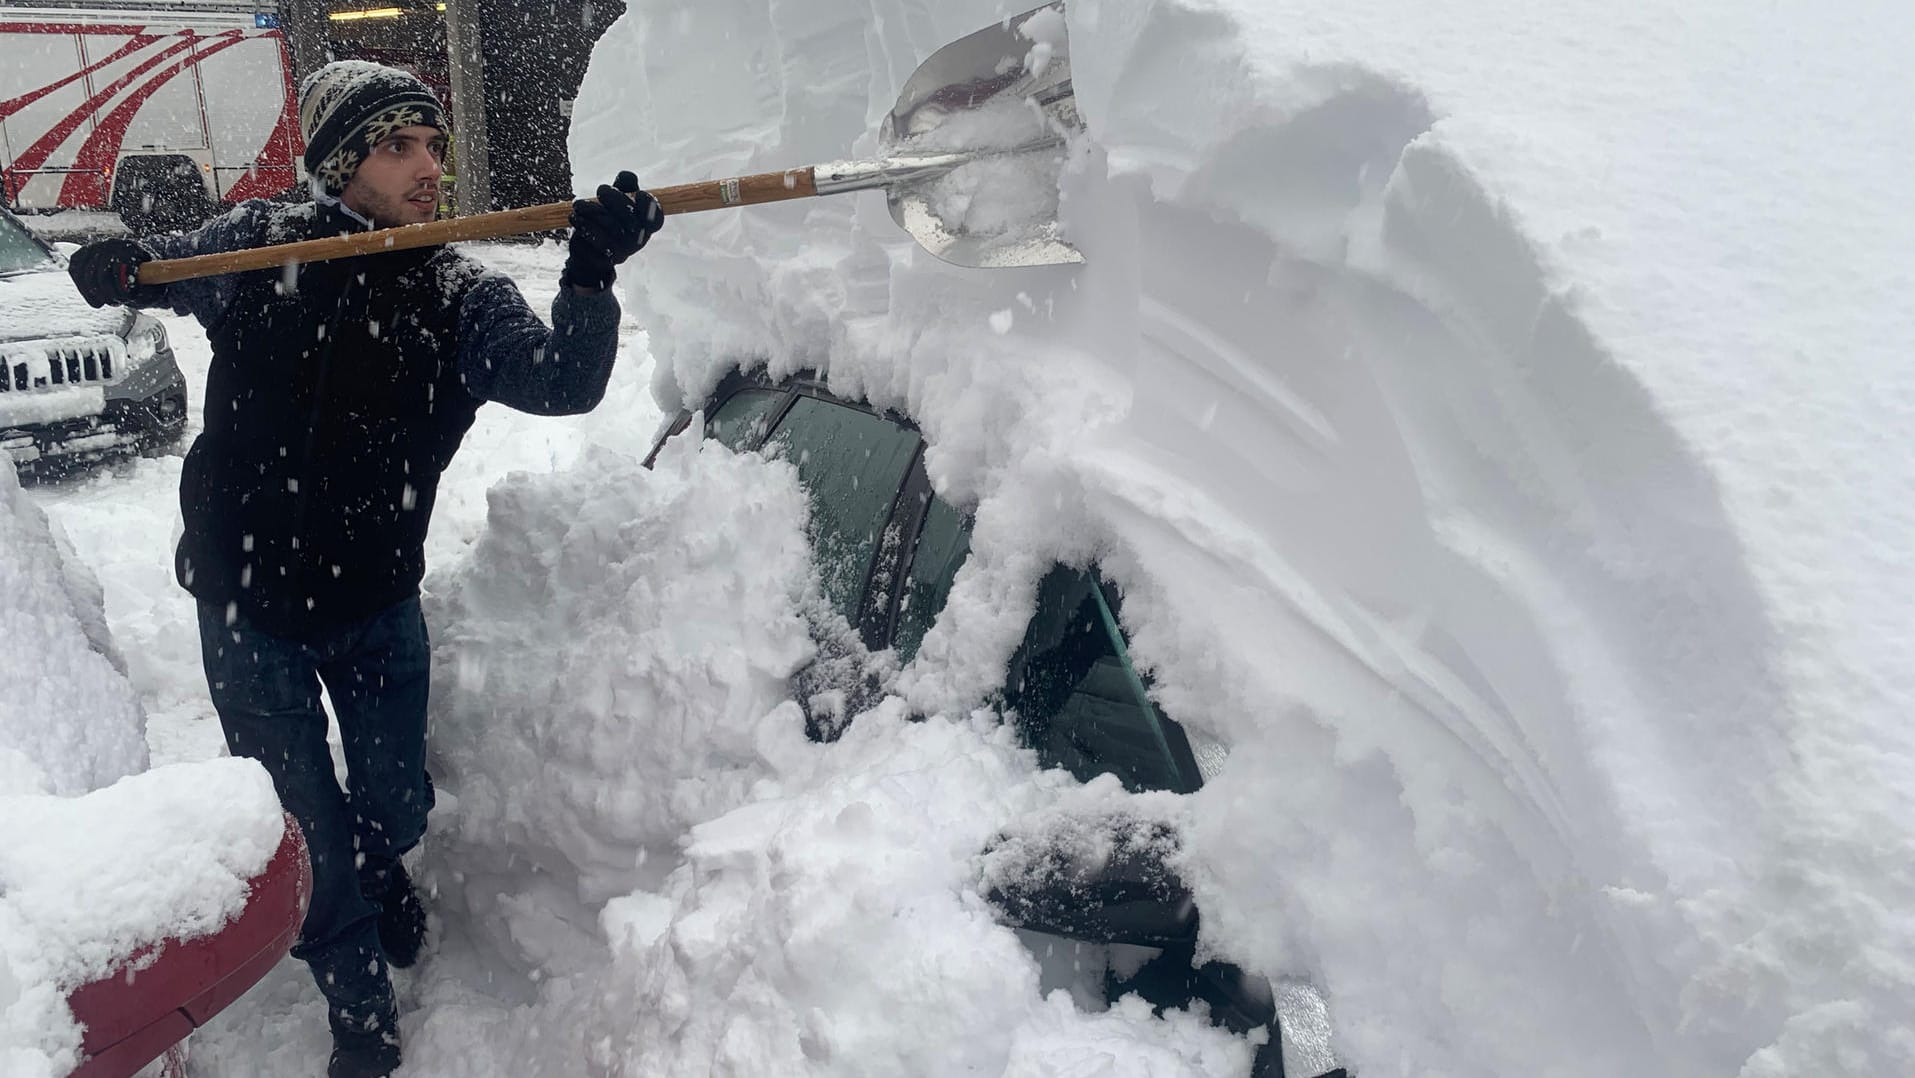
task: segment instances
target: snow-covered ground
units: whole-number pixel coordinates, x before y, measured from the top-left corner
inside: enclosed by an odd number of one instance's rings
[[[426,590],[435,646],[434,769],[444,792],[421,858],[441,930],[425,962],[402,979],[410,1074],[1242,1074],[1250,1048],[1192,1015],[1097,1005],[1092,951],[1038,959],[978,899],[983,843],[1001,830],[1117,810],[1178,825],[1208,947],[1266,976],[1304,976],[1328,993],[1340,1054],[1363,1075],[1893,1075],[1915,1071],[1915,766],[1911,516],[1915,219],[1894,209],[1915,163],[1914,9],[1892,2],[1787,7],[1702,2],[1304,5],[1286,0],[1073,0],[1067,29],[1084,135],[1067,154],[1059,206],[1084,266],[984,272],[947,267],[912,247],[873,195],[675,219],[623,278],[629,336],[608,402],[590,417],[554,422],[486,409],[442,487]],[[664,411],[697,399],[738,359],[825,370],[837,389],[910,412],[926,431],[933,481],[977,517],[972,557],[916,664],[834,745],[809,744],[783,679],[807,654],[801,499],[789,468],[683,440],[639,468]],[[628,166],[660,185],[866,154],[902,80],[936,46],[1010,12],[987,0],[636,0],[599,46],[574,115],[573,158],[581,188]],[[1095,560],[1124,588],[1127,628],[1169,714],[1232,753],[1199,794],[1138,796],[1040,771],[979,702],[1000,675],[1050,563]],[[159,764],[218,755],[185,598],[167,577],[177,458],[155,458],[33,494],[96,578]],[[308,1075],[326,1047],[317,991],[289,964],[193,1040],[207,1075]],[[488,248],[539,306],[552,294],[558,249]],[[169,326],[197,385],[205,342],[177,320]]]

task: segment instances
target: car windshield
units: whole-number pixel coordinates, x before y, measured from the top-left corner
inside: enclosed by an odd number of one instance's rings
[[[0,214],[0,275],[8,275],[26,270],[43,268],[51,264],[52,260],[45,247],[11,216]]]

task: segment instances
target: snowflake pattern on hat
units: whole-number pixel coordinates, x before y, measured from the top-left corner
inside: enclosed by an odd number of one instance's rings
[[[426,124],[425,111],[411,106],[399,106],[367,121],[366,127],[368,144],[375,147],[396,131],[412,126]]]
[[[358,151],[342,148],[327,157],[312,174],[318,176],[329,191],[342,191],[363,159]]]

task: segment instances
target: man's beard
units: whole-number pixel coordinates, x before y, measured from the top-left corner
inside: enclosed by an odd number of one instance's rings
[[[417,214],[417,210],[406,197],[379,196],[372,202],[368,216],[376,227],[385,228],[414,223],[422,223]],[[436,193],[433,214],[423,220],[430,220],[437,217]],[[419,191],[408,194],[424,193]]]

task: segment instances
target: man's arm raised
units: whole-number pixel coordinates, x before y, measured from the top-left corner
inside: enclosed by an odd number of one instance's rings
[[[493,401],[536,415],[568,415],[591,411],[603,397],[616,354],[620,307],[609,290],[581,294],[569,287],[562,287],[551,308],[552,328],[548,330],[524,299],[515,284],[503,276],[489,274],[480,278],[467,292],[461,304],[459,364],[466,390],[479,399]]]

